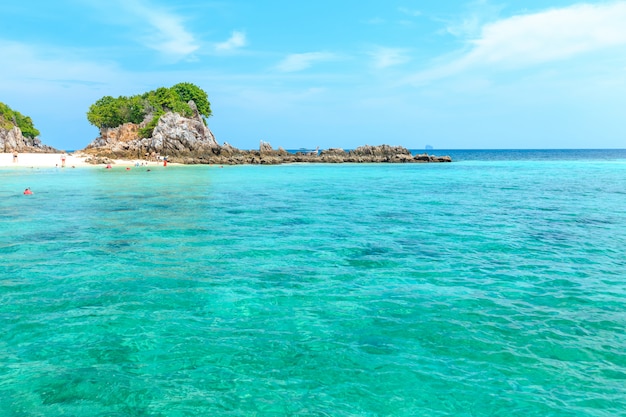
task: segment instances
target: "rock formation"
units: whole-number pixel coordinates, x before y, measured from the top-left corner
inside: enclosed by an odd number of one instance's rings
[[[0,126],[0,152],[10,152],[15,151],[25,153],[27,152],[32,153],[50,153],[59,152],[58,150],[49,146],[45,145],[37,138],[31,138],[23,136],[22,131],[16,126],[14,126],[10,129],[5,129]]]
[[[146,154],[150,155],[157,154],[171,158],[198,157],[210,152],[219,147],[213,134],[205,124],[193,101],[188,102],[194,112],[194,116],[190,118],[184,117],[177,113],[169,112],[160,117],[151,137],[145,138],[140,137],[140,129],[146,126],[153,116],[149,115],[141,124],[126,123],[116,128],[102,128],[99,136],[84,149],[85,153],[99,156],[125,158],[143,158]]]
[[[175,158],[171,161],[189,164],[216,164],[225,165],[254,164],[271,165],[287,163],[412,163],[449,162],[453,160],[448,156],[438,156],[423,154],[413,156],[408,149],[398,146],[381,145],[377,146],[366,145],[350,151],[334,148],[311,153],[298,152],[294,154],[288,152],[282,148],[274,150],[268,142],[261,142],[260,150],[239,150],[226,143],[221,147],[215,148],[210,152],[198,157]]]
[[[265,164],[270,165],[286,163],[311,162],[326,163],[405,163],[428,162],[452,162],[449,156],[439,157],[425,154],[414,156],[404,147],[387,145],[373,146],[366,145],[347,152],[342,149],[333,148],[321,151],[290,153],[281,148],[275,151],[268,142],[261,141],[259,150],[240,150],[226,143],[220,146],[200,115],[194,103],[190,100],[189,105],[195,113],[193,117],[187,118],[172,112],[166,113],[160,117],[151,137],[147,138],[140,138],[140,129],[146,126],[151,117],[150,115],[140,124],[127,123],[116,128],[102,128],[99,136],[82,151],[93,156],[92,160],[97,161],[101,158],[120,158],[141,159],[157,155],[167,157],[169,161],[187,164],[216,164],[227,165],[250,164]]]

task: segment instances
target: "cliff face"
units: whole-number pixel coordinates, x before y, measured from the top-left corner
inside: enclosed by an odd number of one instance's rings
[[[30,138],[23,136],[22,132],[16,125],[13,128],[9,129],[0,128],[0,152],[10,152],[15,151],[19,152],[42,153],[47,153],[58,152],[58,150],[49,146],[45,145],[37,138]]]
[[[160,118],[157,126],[155,127],[152,138],[152,146],[158,149],[162,149],[162,154],[178,156],[187,155],[196,155],[205,153],[219,147],[213,134],[200,117],[190,118],[185,118],[176,113],[167,113]]]
[[[100,148],[108,148],[114,151],[122,151],[128,148],[129,144],[140,139],[139,136],[139,129],[141,125],[131,123],[127,123],[115,128],[104,128],[100,130],[100,137],[97,138],[88,146]]]
[[[188,102],[194,111],[194,116],[188,119],[176,113],[169,112],[161,116],[150,138],[140,138],[139,129],[145,126],[149,118],[140,124],[127,123],[116,128],[102,128],[99,136],[85,148],[85,152],[99,155],[138,158],[142,157],[146,153],[152,154],[153,152],[167,157],[196,157],[219,147],[212,132],[205,124],[198,112],[194,103]]]

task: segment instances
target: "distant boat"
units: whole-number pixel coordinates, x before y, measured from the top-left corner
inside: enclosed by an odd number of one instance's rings
[[[287,150],[289,153],[303,155],[310,155],[314,156],[318,155],[319,151],[319,146],[315,149],[305,148],[293,149]]]
[[[305,149],[303,148],[299,151],[306,155],[315,156],[317,156],[319,152],[319,145],[315,150]]]

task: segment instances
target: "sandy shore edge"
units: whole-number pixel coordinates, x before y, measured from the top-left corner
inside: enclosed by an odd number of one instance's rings
[[[12,153],[0,153],[0,167],[24,167],[28,168],[35,167],[39,168],[50,167],[62,167],[62,153],[19,153],[15,162]],[[104,164],[96,165],[84,162],[90,156],[77,152],[69,154],[65,154],[65,168],[92,167],[101,167],[105,166]],[[131,167],[137,164],[150,165],[152,166],[163,165],[163,162],[148,162],[144,160],[128,160],[116,159],[112,166]]]

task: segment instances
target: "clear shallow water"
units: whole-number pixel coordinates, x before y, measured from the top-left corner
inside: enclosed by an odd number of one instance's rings
[[[430,165],[314,165],[214,167],[175,167],[108,171],[103,169],[28,170],[0,169],[0,416],[292,416],[502,416],[626,416],[626,259],[626,158],[551,158],[458,158],[459,163]],[[33,196],[20,195],[27,185],[35,191]]]

